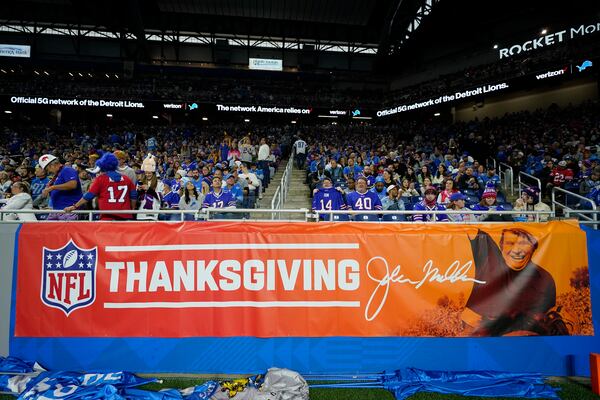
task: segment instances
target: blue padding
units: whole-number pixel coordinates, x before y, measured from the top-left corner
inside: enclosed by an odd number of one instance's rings
[[[595,336],[502,337],[478,338],[420,338],[398,337],[365,338],[351,337],[305,338],[264,338],[244,337],[214,338],[16,338],[12,336],[10,342],[10,356],[38,361],[48,368],[60,370],[90,370],[103,371],[126,370],[141,372],[252,373],[260,373],[273,366],[285,367],[303,373],[370,373],[396,369],[405,366],[428,370],[464,371],[469,370],[489,370],[540,373],[546,375],[589,376],[589,352],[600,352],[600,328],[597,307],[600,302],[600,231],[583,228],[587,234],[587,243]],[[198,323],[207,323],[200,313]]]

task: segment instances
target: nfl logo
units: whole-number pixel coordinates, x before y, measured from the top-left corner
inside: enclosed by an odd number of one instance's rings
[[[41,298],[46,305],[62,310],[68,316],[73,310],[88,306],[94,302],[95,296],[97,256],[97,247],[90,249],[81,249],[71,239],[66,245],[59,249],[50,249],[43,247],[43,260]]]

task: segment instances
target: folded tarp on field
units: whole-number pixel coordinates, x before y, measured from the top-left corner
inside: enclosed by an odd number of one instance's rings
[[[383,387],[393,393],[397,400],[403,400],[418,392],[435,392],[445,394],[451,394],[467,396],[492,397],[509,397],[559,399],[556,389],[545,383],[544,377],[540,374],[510,373],[491,371],[472,371],[460,372],[438,371],[427,371],[411,368],[404,368],[392,374],[383,374]]]

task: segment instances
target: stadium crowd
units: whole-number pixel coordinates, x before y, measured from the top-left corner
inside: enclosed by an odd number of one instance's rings
[[[547,196],[555,185],[599,202],[600,192],[599,142],[600,116],[597,103],[586,103],[576,107],[557,108],[512,114],[496,119],[445,124],[436,120],[421,122],[396,122],[386,125],[359,123],[295,126],[268,124],[249,127],[228,123],[199,126],[172,125],[168,127],[129,125],[110,127],[70,125],[55,128],[30,126],[6,128],[0,133],[0,197],[5,209],[51,208],[64,211],[49,218],[73,219],[72,209],[104,206],[146,210],[136,218],[156,220],[158,210],[198,210],[209,207],[254,208],[282,159],[289,153],[291,145],[296,149],[298,167],[305,168],[315,210],[438,210],[435,220],[510,219],[508,215],[492,215],[485,210],[522,210],[549,211]],[[520,171],[536,176],[542,181],[541,189],[531,186],[513,204],[501,188],[499,175],[491,159],[511,165],[516,175]],[[108,175],[112,183],[121,181],[111,171],[126,177],[125,183],[99,193],[97,176]],[[441,213],[449,209],[482,211],[475,214]],[[412,220],[433,220],[433,215],[415,213]],[[373,220],[377,214],[364,214],[357,219]],[[126,194],[118,188],[130,183]],[[103,218],[123,218],[104,213]],[[405,219],[402,214],[392,219]]]
[[[554,187],[559,187],[588,198],[596,203],[600,200],[600,161],[599,157],[600,121],[597,103],[589,102],[576,107],[559,108],[554,106],[546,110],[510,114],[501,118],[448,125],[431,121],[423,123],[408,122],[392,126],[356,125],[330,125],[303,135],[300,143],[305,149],[306,159],[298,158],[300,168],[306,167],[308,183],[313,195],[313,209],[318,210],[417,210],[442,211],[446,210],[551,211],[546,199]],[[522,196],[512,204],[501,189],[500,178],[496,166],[503,162],[513,167],[514,177],[522,171],[541,180],[540,188],[533,184],[522,191]],[[441,213],[435,218],[443,220],[482,220],[513,219],[508,215]],[[424,215],[414,214],[412,220],[433,220],[433,214]],[[360,216],[370,220],[378,219],[375,214]],[[533,215],[525,216],[517,215],[517,219],[532,219]],[[397,215],[396,219],[404,219],[404,215]],[[546,221],[548,215],[540,217]]]
[[[4,209],[49,209],[66,211],[47,215],[51,219],[77,219],[77,215],[70,212],[76,209],[126,210],[136,209],[145,210],[137,219],[159,220],[158,210],[199,210],[210,207],[221,208],[254,208],[264,192],[277,168],[283,154],[287,151],[285,143],[291,135],[289,127],[262,126],[252,130],[242,130],[233,124],[216,124],[209,127],[173,126],[165,128],[131,125],[114,128],[78,125],[72,125],[51,129],[45,126],[4,129],[1,135],[3,144],[0,148],[0,202],[4,203]],[[124,219],[133,218],[129,214],[103,214],[102,219]],[[97,181],[107,180],[101,176],[110,176],[109,182],[99,188]],[[159,218],[180,218],[180,215],[163,216]],[[8,218],[26,218],[9,213]],[[189,213],[184,218],[193,219],[197,216]],[[114,171],[127,178],[118,179]]]

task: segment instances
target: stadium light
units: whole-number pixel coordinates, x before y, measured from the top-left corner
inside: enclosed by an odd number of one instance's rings
[[[106,72],[105,74],[106,78],[110,78],[110,77]]]
[[[112,118],[113,116],[113,115],[109,113],[105,115],[107,116],[105,117]]]
[[[206,117],[202,117],[202,121],[206,121],[209,119]]]
[[[0,69],[1,72],[5,74],[7,73],[7,71],[3,69]]]
[[[155,115],[153,115],[152,118],[154,119],[158,119],[159,117]]]
[[[51,75],[46,71],[43,71],[43,73],[47,76]]]
[[[12,111],[8,110],[5,110],[5,113],[8,114],[12,114]]]
[[[498,47],[498,44],[494,44],[493,49],[498,49],[499,45]]]
[[[72,72],[67,73],[69,74],[69,76],[73,77],[74,76]]]
[[[294,120],[291,121],[292,124],[296,124],[296,121]]]
[[[41,74],[36,70],[34,70],[34,73],[39,76]]]
[[[84,77],[83,76],[81,72],[78,72],[78,74],[80,77]]]
[[[441,115],[439,112],[437,112],[433,114],[435,115],[433,116],[437,117]]]
[[[543,35],[547,34],[548,30],[544,28],[543,30],[542,28],[541,34]]]
[[[244,119],[244,122],[250,122],[250,120],[248,119]]]

